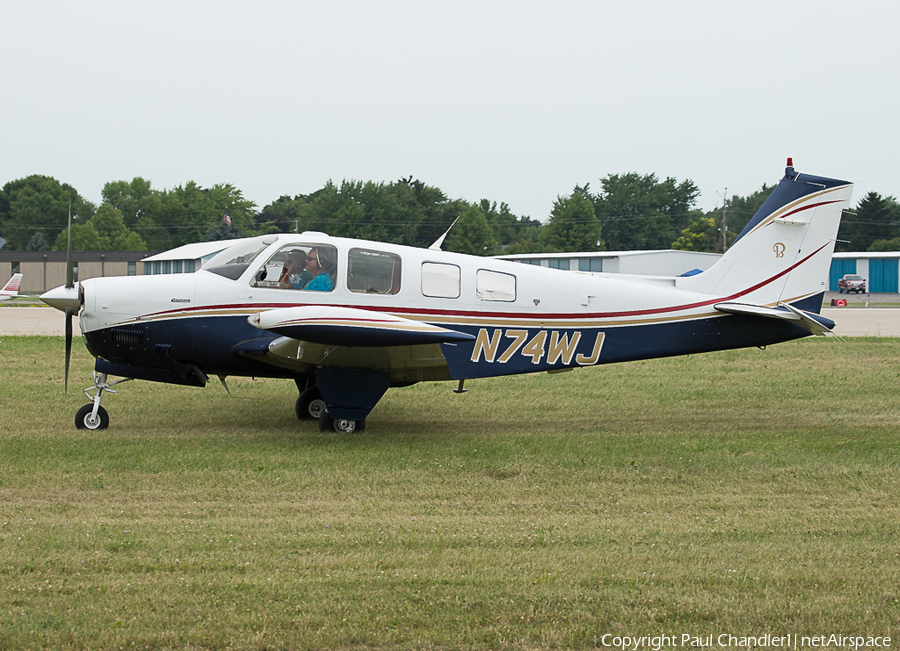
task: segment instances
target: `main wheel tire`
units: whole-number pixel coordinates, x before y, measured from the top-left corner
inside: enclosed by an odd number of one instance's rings
[[[326,406],[317,387],[312,387],[301,392],[296,402],[295,411],[296,415],[299,420],[318,420],[322,414],[326,411]]]
[[[106,410],[101,406],[98,407],[96,419],[92,419],[93,407],[92,402],[84,405],[77,411],[75,419],[75,425],[77,429],[102,430],[107,428],[109,424],[109,416]]]
[[[325,412],[319,417],[319,428],[320,432],[352,433],[356,432],[359,433],[365,430],[365,420],[333,419]]]

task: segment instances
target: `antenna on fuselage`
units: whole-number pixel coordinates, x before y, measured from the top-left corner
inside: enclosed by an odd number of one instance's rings
[[[440,250],[445,238],[458,220],[459,216],[451,223],[449,228],[429,247],[428,246],[429,250]]]

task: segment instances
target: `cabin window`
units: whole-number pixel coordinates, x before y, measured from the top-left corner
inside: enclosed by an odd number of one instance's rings
[[[366,249],[355,248],[350,250],[348,255],[347,288],[351,291],[357,293],[394,294],[399,293],[401,281],[401,258],[396,254]]]
[[[421,272],[421,288],[422,294],[429,297],[444,298],[460,298],[460,280],[461,274],[459,266],[445,263],[423,262]]]
[[[512,302],[516,300],[516,277],[511,274],[481,269],[476,273],[476,295],[479,300],[492,301]]]
[[[308,243],[296,243],[282,247],[271,256],[255,275],[251,282],[251,286],[291,290],[322,291],[332,291],[335,284],[337,265],[337,250],[334,246]]]

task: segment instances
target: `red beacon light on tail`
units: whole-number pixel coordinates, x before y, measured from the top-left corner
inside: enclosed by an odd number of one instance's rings
[[[786,178],[793,178],[797,175],[794,170],[792,157],[788,157],[785,170],[785,174]]]

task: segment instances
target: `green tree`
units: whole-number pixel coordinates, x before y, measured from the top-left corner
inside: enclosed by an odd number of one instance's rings
[[[682,232],[680,237],[672,244],[671,248],[681,250],[708,252],[714,252],[722,249],[718,241],[718,228],[715,219],[707,217],[699,217],[685,228]]]
[[[73,250],[147,250],[146,245],[142,239],[126,227],[122,214],[115,208],[108,204],[103,204],[86,223],[73,225],[72,232]],[[53,246],[54,250],[66,250],[67,244],[67,231],[61,231],[58,236]]]
[[[51,246],[50,243],[41,231],[37,231],[29,239],[26,248],[27,251],[45,251],[50,250]]]
[[[872,252],[895,252],[900,251],[900,237],[896,237],[891,239],[885,239],[877,240],[870,245],[867,251]]]
[[[884,197],[876,192],[869,192],[859,203],[854,214],[845,212],[842,218],[838,234],[837,251],[865,251],[877,240],[889,240],[900,235],[900,207],[894,197]]]
[[[161,216],[157,223],[164,226],[169,233],[172,246],[179,246],[190,243],[202,241],[207,235],[223,218],[227,210],[234,226],[244,232],[253,232],[254,205],[251,201],[244,199],[241,191],[230,184],[217,184],[208,189],[203,188],[192,180],[183,185],[161,194]]]
[[[576,186],[571,195],[564,197],[558,196],[552,208],[550,218],[541,231],[540,240],[547,252],[592,251],[602,250],[600,239],[601,233],[601,226],[595,214],[594,207],[589,195],[588,186],[580,187]]]
[[[135,224],[133,232],[139,235],[146,243],[147,248],[151,250],[167,250],[173,248],[171,233],[165,227],[157,222],[155,218],[149,215],[142,215]]]
[[[479,206],[469,205],[464,208],[460,214],[458,220],[448,234],[443,246],[445,250],[473,255],[487,256],[494,255],[499,252],[499,245],[495,239],[494,232],[489,223],[486,216]]]
[[[213,227],[208,231],[204,241],[217,241],[243,238],[245,235],[241,229],[232,224],[228,224],[223,220]]]
[[[596,214],[602,226],[608,250],[667,249],[694,217],[693,207],[700,193],[692,181],[688,180],[678,183],[673,177],[660,182],[654,174],[640,175],[634,172],[621,175],[609,175],[601,180],[602,190],[593,199]]]
[[[73,250],[82,251],[100,251],[108,249],[107,242],[101,236],[93,225],[89,222],[84,224],[73,224],[72,229],[72,244]],[[67,250],[68,237],[67,231],[63,231],[58,234],[53,246],[53,251],[63,251]]]
[[[70,204],[74,223],[83,223],[92,215],[95,209],[94,205],[82,198],[73,187],[63,184],[51,177],[39,175],[34,175],[6,183],[0,193],[0,234],[8,241],[6,247],[10,250],[25,250],[29,240],[36,230],[41,230],[48,239],[54,239],[58,233],[66,229]]]
[[[105,184],[101,193],[103,203],[119,210],[123,217],[127,228],[133,229],[142,218],[148,216],[155,220],[160,216],[162,201],[160,193],[152,189],[150,181],[136,176],[129,182],[124,180],[109,182]]]
[[[263,209],[254,219],[257,228],[267,227],[280,232],[309,230],[326,232],[331,235],[358,238],[416,246],[428,246],[444,232],[458,212],[458,202],[450,202],[442,192],[410,177],[393,183],[380,183],[345,180],[338,185],[330,181],[322,188],[308,195],[283,196]]]
[[[122,214],[119,210],[107,204],[102,204],[91,218],[88,223],[92,225],[100,236],[104,248],[111,249],[118,249],[117,245],[126,238],[129,232]]]

